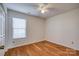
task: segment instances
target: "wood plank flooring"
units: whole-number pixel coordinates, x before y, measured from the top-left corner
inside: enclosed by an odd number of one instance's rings
[[[41,42],[35,43],[27,45],[14,48],[8,50],[5,54],[5,56],[77,56],[76,51],[72,49],[62,46],[55,44],[47,41],[43,41]]]

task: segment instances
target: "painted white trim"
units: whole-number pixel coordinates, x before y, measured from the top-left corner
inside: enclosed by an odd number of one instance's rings
[[[8,47],[7,50],[4,51],[7,51],[9,49],[18,47],[31,44],[43,41],[45,40],[41,40],[39,41],[34,41],[27,43],[22,44],[14,46],[15,47],[11,46],[13,47]]]

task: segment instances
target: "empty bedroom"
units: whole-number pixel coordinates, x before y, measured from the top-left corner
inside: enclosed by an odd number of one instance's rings
[[[2,13],[0,12],[0,19],[1,24],[0,22],[0,28],[4,29],[2,30],[0,30],[0,48],[1,46],[0,51],[0,55],[3,54],[1,55],[8,56],[79,56],[79,3],[1,3],[0,6],[0,8],[1,6],[0,11],[4,12]],[[3,19],[2,17],[1,19],[2,16],[1,16],[3,14]],[[4,20],[3,23],[1,20]]]

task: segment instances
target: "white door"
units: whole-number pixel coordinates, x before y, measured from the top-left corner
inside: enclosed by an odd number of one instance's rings
[[[4,13],[2,8],[0,4],[0,49],[2,49],[4,45],[4,37],[5,35],[4,32],[5,34],[4,27],[5,22],[4,24],[5,20]]]

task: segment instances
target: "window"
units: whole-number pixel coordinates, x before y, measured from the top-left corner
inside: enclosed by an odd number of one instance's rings
[[[24,19],[17,18],[13,18],[13,38],[25,38],[26,36],[26,20]]]

